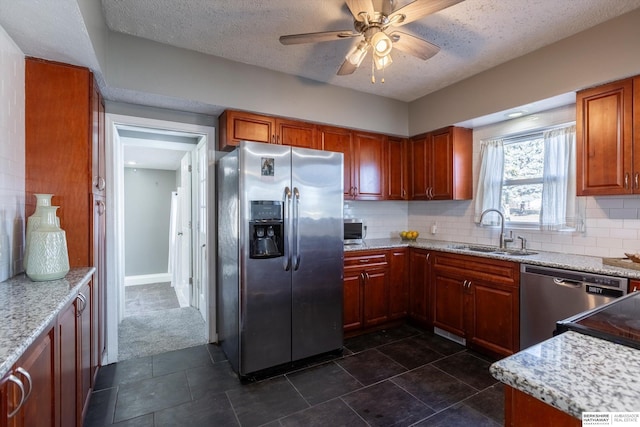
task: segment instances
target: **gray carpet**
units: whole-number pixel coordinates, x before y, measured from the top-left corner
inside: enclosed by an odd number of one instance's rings
[[[127,286],[125,295],[126,305],[125,316],[119,327],[118,333],[119,361],[158,354],[168,351],[190,347],[206,343],[205,334],[205,323],[200,314],[195,308],[189,307],[180,308],[175,293],[171,287],[166,284]]]

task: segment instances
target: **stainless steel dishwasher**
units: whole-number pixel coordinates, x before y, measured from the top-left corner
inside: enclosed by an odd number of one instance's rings
[[[556,322],[611,301],[626,294],[628,286],[628,279],[598,274],[522,264],[520,280],[520,348],[524,349],[552,337],[556,326]]]

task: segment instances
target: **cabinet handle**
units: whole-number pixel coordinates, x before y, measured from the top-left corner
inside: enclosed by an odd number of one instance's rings
[[[19,402],[14,410],[7,415],[8,418],[12,418],[18,413],[25,401],[25,392],[24,387],[22,381],[15,376],[16,375],[11,374],[8,378],[8,381],[12,382],[17,385],[21,392],[21,397]]]
[[[467,280],[464,280],[462,285],[464,289],[465,287],[466,289],[467,284]]]
[[[640,178],[639,176],[640,174],[636,172],[634,175],[634,187],[635,189],[639,189],[640,187]]]
[[[404,198],[406,197],[406,193],[405,189],[402,189],[401,192],[401,197]]]
[[[625,189],[629,189],[629,173],[625,173],[624,182],[624,187]]]
[[[98,215],[100,216],[104,215],[105,211],[106,211],[105,204],[102,200],[95,201],[98,208]]]
[[[427,253],[426,258],[427,263],[430,259],[430,253]]]
[[[28,385],[29,388],[24,397],[24,401],[28,401],[27,400],[31,394],[33,386],[32,379],[29,373],[23,367],[19,367],[15,370],[27,379]]]
[[[359,262],[362,263],[369,263],[370,260],[368,259],[360,259]]]
[[[98,176],[96,180],[96,184],[95,186],[99,191],[103,191],[104,190],[106,186],[106,181],[104,177]]]
[[[79,293],[76,297],[81,303],[81,305],[76,314],[76,317],[80,317],[84,311],[86,307],[86,297],[81,293]]]

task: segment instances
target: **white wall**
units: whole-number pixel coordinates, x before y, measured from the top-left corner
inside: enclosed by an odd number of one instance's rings
[[[5,280],[22,271],[23,245],[25,222],[25,153],[24,80],[25,69],[24,64],[24,55],[2,27],[0,27],[0,282]]]

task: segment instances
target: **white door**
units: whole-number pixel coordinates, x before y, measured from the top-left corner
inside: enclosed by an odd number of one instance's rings
[[[196,197],[195,220],[197,228],[195,234],[195,268],[194,281],[195,293],[197,297],[197,308],[207,324],[207,301],[208,291],[207,287],[208,279],[208,269],[209,265],[208,261],[207,240],[207,178],[208,158],[207,141],[203,138],[196,150],[196,155],[198,167],[196,168],[197,176],[196,174],[197,184],[195,190]]]
[[[183,299],[187,301],[187,305],[195,305],[191,284],[192,272],[192,265],[191,246],[192,242],[191,229],[191,154],[186,152],[181,161],[181,184],[178,188],[178,206],[179,214],[177,248],[178,255],[177,266],[178,270],[179,284]]]

